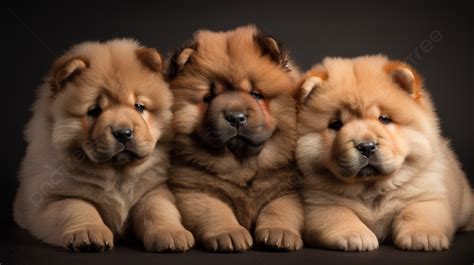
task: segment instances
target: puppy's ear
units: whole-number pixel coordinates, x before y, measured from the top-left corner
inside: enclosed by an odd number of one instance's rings
[[[260,49],[262,56],[267,56],[273,61],[285,69],[290,70],[289,62],[288,53],[281,43],[271,36],[260,34],[262,33],[258,32],[254,35],[254,41]]]
[[[137,48],[135,52],[137,57],[141,62],[142,63],[152,71],[154,72],[161,73],[163,69],[163,65],[161,56],[157,50],[151,48],[147,48],[141,47],[143,48]]]
[[[385,65],[384,69],[390,76],[393,81],[404,91],[413,98],[417,98],[421,95],[422,89],[422,79],[420,75],[410,66],[402,62],[398,61],[391,61]]]
[[[189,61],[190,63],[191,56],[196,50],[196,44],[193,42],[186,42],[182,47],[175,51],[170,59],[167,69],[167,71],[166,75],[168,80],[171,80],[175,78],[180,72]]]
[[[326,70],[320,68],[316,68],[307,72],[304,76],[301,82],[299,94],[299,102],[303,104],[305,103],[318,88],[323,81],[327,80],[328,76],[328,74]]]
[[[86,59],[78,57],[74,57],[72,58],[60,58],[54,63],[51,71],[51,75],[52,79],[50,82],[52,92],[56,93],[62,90],[68,82],[70,82],[79,74],[88,67],[88,62]]]

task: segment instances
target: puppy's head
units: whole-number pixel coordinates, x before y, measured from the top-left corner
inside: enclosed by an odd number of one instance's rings
[[[319,171],[329,171],[336,177],[346,182],[367,181],[376,181],[394,176],[403,177],[410,175],[429,159],[431,150],[431,142],[437,134],[437,123],[429,97],[422,87],[422,80],[413,68],[403,63],[391,61],[381,56],[368,56],[352,59],[328,58],[308,72],[302,83],[300,94],[301,108],[298,125],[300,137],[297,144],[297,159],[300,166],[307,176]]]
[[[195,144],[204,146],[208,152],[221,155],[230,154],[239,160],[259,155],[266,147],[273,146],[275,152],[281,148],[269,143],[270,139],[279,138],[283,147],[287,148],[286,139],[295,125],[295,104],[293,96],[296,90],[297,71],[292,66],[283,47],[272,37],[262,35],[252,25],[227,32],[200,31],[196,33],[193,41],[177,51],[171,59],[168,74],[175,97],[174,114],[174,124],[177,135],[187,137]]]
[[[55,148],[69,155],[85,154],[84,158],[96,165],[112,166],[134,164],[144,160],[152,154],[158,140],[168,138],[171,120],[171,106],[172,96],[162,72],[162,62],[159,53],[152,49],[141,47],[136,41],[123,39],[109,41],[104,43],[88,42],[76,46],[55,62],[47,78],[52,103],[50,107],[53,130],[52,140]]]

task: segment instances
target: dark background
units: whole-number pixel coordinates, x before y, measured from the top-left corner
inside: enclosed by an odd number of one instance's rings
[[[93,9],[4,9],[0,11],[2,83],[0,88],[2,128],[1,160],[3,164],[1,175],[1,222],[11,220],[11,205],[17,184],[16,175],[25,147],[22,132],[25,123],[31,115],[29,110],[34,98],[35,91],[53,60],[73,44],[88,40],[105,40],[118,37],[132,37],[141,41],[144,45],[156,48],[165,55],[192,37],[193,32],[198,29],[225,30],[250,23],[255,24],[263,31],[274,35],[288,47],[294,60],[304,71],[327,56],[355,57],[360,55],[381,53],[395,59],[407,59],[426,78],[426,87],[432,92],[441,121],[443,133],[450,139],[472,183],[474,179],[474,159],[472,154],[474,133],[473,114],[473,22],[470,8],[454,1],[386,1],[352,2],[327,1],[320,3],[309,1],[262,2],[252,1],[223,1],[201,2],[166,1],[152,5],[138,4],[134,7],[97,8]]]
[[[132,264],[159,263],[189,264],[193,263],[220,264],[225,263],[294,264],[305,263],[320,264],[324,261],[334,264],[382,263],[403,264],[413,263],[436,264],[472,264],[474,239],[473,232],[458,234],[450,251],[437,253],[406,253],[386,245],[371,253],[343,253],[309,248],[292,254],[249,251],[242,255],[215,255],[194,250],[184,255],[168,255],[143,252],[141,246],[118,246],[112,253],[83,255],[71,254],[62,249],[39,243],[25,232],[11,225],[11,206],[17,185],[16,174],[25,149],[22,130],[31,114],[29,110],[34,98],[35,92],[52,61],[72,45],[87,40],[105,40],[118,37],[133,37],[165,54],[170,52],[190,38],[196,29],[227,30],[245,24],[256,24],[262,31],[274,35],[288,47],[295,61],[304,71],[327,56],[353,57],[361,55],[383,53],[394,59],[408,60],[426,78],[426,87],[431,91],[438,110],[444,135],[450,138],[470,180],[474,184],[474,160],[471,150],[474,136],[473,113],[473,24],[470,7],[454,1],[329,1],[320,2],[312,1],[264,1],[260,2],[243,0],[233,1],[222,0],[213,2],[162,1],[153,5],[138,4],[134,7],[124,7],[85,9],[70,8],[58,9],[4,9],[0,10],[2,83],[0,88],[2,128],[1,161],[4,161],[1,173],[1,203],[0,264],[37,264],[45,262],[49,264],[107,264],[128,263]]]

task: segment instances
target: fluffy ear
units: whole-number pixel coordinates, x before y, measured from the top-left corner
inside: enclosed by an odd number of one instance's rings
[[[317,88],[322,81],[321,78],[320,78],[316,76],[310,76],[306,78],[301,86],[299,98],[300,102],[303,103],[308,99],[313,90],[317,89]]]
[[[299,95],[299,99],[300,103],[305,103],[310,97],[312,93],[314,93],[322,82],[325,80],[327,80],[328,76],[327,71],[323,69],[313,69],[309,71],[308,71],[303,78],[303,80],[301,83]]]
[[[62,90],[67,83],[71,81],[82,71],[88,67],[88,61],[82,58],[75,57],[73,58],[60,58],[53,64],[52,71],[51,88],[54,94]]]
[[[258,32],[254,36],[254,41],[258,46],[263,56],[267,56],[273,61],[284,68],[289,70],[289,66],[288,62],[289,62],[288,54],[286,50],[281,43],[274,38],[270,36],[264,35]]]
[[[397,61],[393,61],[388,63],[385,67],[385,71],[389,74],[393,81],[404,91],[414,98],[417,98],[421,92],[422,83],[422,79],[418,73],[413,68],[406,64],[402,62]]]
[[[135,52],[139,60],[147,67],[152,71],[160,73],[163,69],[163,65],[161,56],[157,50],[150,48],[137,48]]]
[[[196,46],[194,42],[188,42],[179,49],[175,51],[170,60],[167,68],[167,72],[166,75],[168,80],[170,80],[174,79],[189,61],[190,61],[192,53],[194,53],[196,49]]]

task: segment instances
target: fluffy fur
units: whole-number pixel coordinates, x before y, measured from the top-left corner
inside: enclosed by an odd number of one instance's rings
[[[28,146],[19,175],[20,185],[14,205],[14,216],[17,223],[43,241],[78,251],[103,250],[113,247],[115,237],[125,236],[130,229],[149,251],[173,250],[184,251],[193,246],[193,236],[182,226],[180,215],[175,205],[174,198],[166,186],[169,144],[172,138],[171,113],[172,95],[163,75],[161,56],[155,50],[143,47],[133,40],[122,39],[102,43],[88,42],[77,45],[56,60],[44,83],[40,88],[38,98],[33,107],[33,117],[26,127],[25,136]],[[130,128],[133,132],[133,137],[125,143],[118,141],[117,129]]]
[[[390,237],[399,249],[433,251],[447,249],[456,230],[469,228],[473,207],[473,199],[469,184],[458,162],[447,141],[440,134],[437,117],[429,95],[423,87],[421,78],[412,67],[400,62],[390,61],[384,56],[365,56],[352,59],[328,58],[308,72],[302,83],[302,89],[300,94],[301,106],[298,125],[299,135],[296,152],[297,162],[304,175],[303,192],[306,218],[304,238],[307,245],[347,251],[364,251],[378,249],[379,241]]]
[[[298,250],[302,245],[300,234],[303,223],[302,205],[296,190],[299,178],[294,165],[293,152],[296,141],[296,103],[294,99],[299,73],[290,62],[284,49],[275,39],[261,34],[252,25],[225,32],[198,31],[192,41],[176,52],[171,59],[168,73],[175,98],[174,109],[175,146],[170,184],[176,195],[185,226],[190,229],[204,248],[213,251],[244,251],[253,245],[251,233],[255,232],[255,240],[264,246],[285,250]]]

